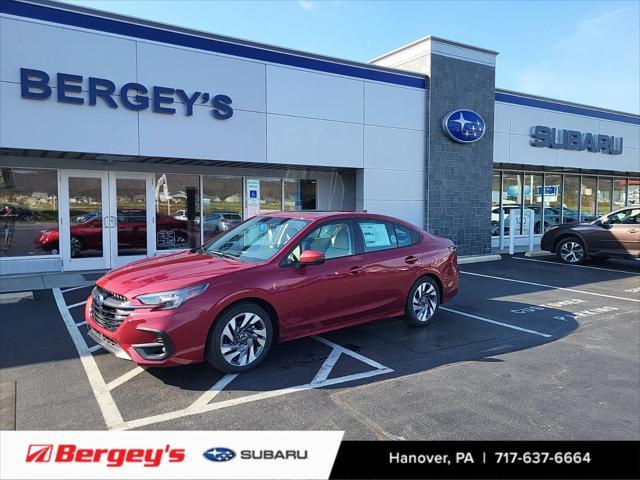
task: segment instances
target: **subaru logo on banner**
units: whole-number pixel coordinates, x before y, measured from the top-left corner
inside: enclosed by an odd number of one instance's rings
[[[446,115],[443,120],[443,129],[452,140],[462,143],[472,143],[481,139],[484,135],[486,128],[485,122],[480,115],[473,111],[464,109],[460,109],[451,112]]]
[[[214,462],[225,462],[230,460],[235,457],[235,452],[230,449],[222,447],[217,447],[208,450],[203,453],[203,456],[207,459]]]

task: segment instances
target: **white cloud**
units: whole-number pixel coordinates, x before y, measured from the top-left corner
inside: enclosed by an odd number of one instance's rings
[[[633,6],[610,11],[600,15],[584,20],[571,32],[555,44],[544,57],[516,73],[515,79],[518,90],[529,93],[636,113],[640,111],[640,62],[638,29],[635,18],[637,11]]]
[[[315,6],[312,0],[299,0],[299,4],[303,9],[308,11],[312,10]]]

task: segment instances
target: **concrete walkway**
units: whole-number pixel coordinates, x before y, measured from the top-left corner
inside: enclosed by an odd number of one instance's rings
[[[87,271],[75,272],[53,273],[12,275],[0,275],[0,293],[27,291],[55,288],[64,288],[93,285],[97,279],[105,273],[105,269],[100,271]]]

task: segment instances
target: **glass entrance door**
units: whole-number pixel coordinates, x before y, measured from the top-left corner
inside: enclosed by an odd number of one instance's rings
[[[60,204],[61,208],[61,226],[59,234],[59,246],[65,270],[85,270],[113,268],[138,259],[153,255],[155,251],[155,238],[152,234],[154,227],[154,216],[152,176],[144,173],[76,171],[68,170],[61,172]]]

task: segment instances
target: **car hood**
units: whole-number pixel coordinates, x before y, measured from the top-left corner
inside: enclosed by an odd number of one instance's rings
[[[243,262],[191,252],[183,252],[147,259],[139,260],[111,271],[97,281],[97,285],[107,290],[130,298],[147,293],[154,293],[187,287],[207,282],[219,276],[255,267],[256,263]]]

